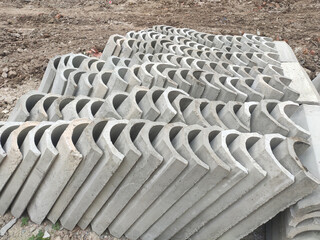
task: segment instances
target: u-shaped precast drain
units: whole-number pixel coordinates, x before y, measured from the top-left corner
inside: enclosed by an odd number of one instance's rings
[[[195,99],[190,96],[181,90],[173,88],[167,88],[167,89],[155,87],[148,89],[144,87],[135,87],[130,93],[122,92],[114,92],[105,99],[96,99],[83,96],[79,96],[73,99],[51,94],[45,95],[40,95],[36,92],[30,92],[20,98],[15,108],[9,118],[13,121],[24,120],[22,121],[64,120],[68,121],[79,118],[86,118],[90,119],[111,117],[117,119],[146,119],[154,121],[167,123],[174,122],[182,122],[188,124],[198,124],[204,127],[213,125],[217,125],[225,129],[235,129],[241,132],[258,132],[263,134],[272,133],[279,133],[285,136],[300,137],[304,139],[308,139],[310,135],[307,131],[300,127],[289,118],[298,108],[298,104],[289,101],[281,102],[274,100],[262,100],[259,102],[245,102],[229,101],[226,105],[219,101],[209,101],[205,99]],[[37,98],[42,97],[39,101],[33,101],[33,106],[29,99]],[[27,109],[19,112],[25,105],[29,105]],[[182,95],[186,97],[178,97]]]
[[[295,78],[286,76],[288,70],[279,46],[269,38],[250,34],[238,36],[208,34],[190,29],[159,25],[146,30],[128,32],[125,36],[111,35],[100,59],[73,53],[52,58],[49,62],[38,91],[29,92],[19,99],[7,122],[0,122],[0,215],[9,211],[18,218],[26,211],[33,222],[40,223],[46,218],[54,223],[59,221],[64,228],[71,230],[77,225],[84,229],[90,225],[92,230],[100,235],[107,231],[116,237],[125,236],[131,240],[240,239],[294,203],[279,221],[283,231],[279,234],[274,224],[270,226],[273,239],[293,239],[298,235],[306,239],[311,235],[306,231],[320,231],[317,222],[320,217],[318,191],[303,199],[319,187],[319,162],[314,158],[319,139],[313,133],[319,131],[312,122],[319,118],[320,109],[315,106],[299,106],[299,98],[309,99]],[[311,146],[306,143],[309,138]]]
[[[153,54],[168,54],[164,52],[155,53],[141,52],[143,53],[136,52],[132,57],[139,53],[141,56],[136,64],[142,64],[142,69],[138,70],[136,65],[131,65],[131,58],[127,58],[122,62],[120,57],[115,61],[116,56],[110,56],[113,67],[108,67],[108,59],[104,64],[104,61],[96,61],[90,65],[90,71],[84,65],[71,63],[75,57],[85,61],[84,57],[73,55],[69,55],[65,58],[58,58],[65,63],[60,68],[56,69],[56,76],[53,82],[57,82],[53,88],[55,90],[49,92],[64,94],[69,94],[73,92],[78,95],[83,94],[93,97],[103,97],[103,94],[97,92],[100,85],[103,89],[102,83],[106,83],[98,78],[94,81],[86,78],[92,75],[88,75],[83,76],[79,84],[69,84],[69,81],[76,82],[79,80],[74,79],[76,74],[70,74],[74,69],[78,68],[87,71],[97,72],[102,71],[111,71],[111,79],[120,83],[127,83],[127,86],[111,85],[111,87],[103,86],[111,91],[116,89],[123,90],[130,92],[134,86],[141,85],[150,87],[155,86],[166,87],[170,86],[180,88],[187,90],[180,82],[176,82],[174,77],[170,78],[162,74],[165,68],[172,68],[181,66],[191,69],[195,68],[216,74],[220,74],[228,76],[243,78],[249,77],[256,78],[263,73],[269,74],[273,78],[283,77],[283,72],[279,64],[275,65],[268,64],[263,68],[257,68],[258,64],[254,66],[239,66],[235,65],[230,61],[231,57],[222,57],[225,55],[215,55],[217,59],[214,61],[207,57],[202,58],[201,56],[210,56],[210,54],[192,54],[188,57],[180,54],[182,58],[178,64],[173,57],[168,58],[162,57],[152,58]],[[262,93],[266,94],[266,98],[276,99],[295,100],[300,97],[298,93],[287,86],[281,90],[277,89],[279,93],[269,94],[270,91],[263,91],[264,87],[258,88]],[[202,97],[211,100],[219,99],[216,93],[210,93],[210,83],[204,82],[208,89],[199,95],[190,94],[195,97]],[[152,61],[160,61],[167,64],[169,63],[173,66],[166,65],[159,71]],[[265,53],[263,52],[251,55],[250,62],[253,59],[260,61]],[[165,41],[158,42],[161,44],[169,43],[171,40],[166,39],[164,34],[163,38]],[[240,100],[243,94],[240,89],[234,86],[238,91]],[[81,89],[75,92],[69,88],[72,86]],[[92,88],[92,83],[97,88],[90,90],[83,90],[83,88]],[[272,54],[272,58],[268,56],[263,59],[274,59],[277,57]],[[180,55],[176,52],[172,52],[171,55]],[[242,53],[237,53],[238,59]],[[145,55],[151,56],[149,58],[143,57]],[[196,51],[204,51],[202,48]],[[143,63],[148,63],[144,67]],[[99,67],[100,62],[103,66]],[[125,49],[126,45],[121,47]],[[252,86],[256,89],[256,85]],[[258,57],[253,58],[253,55]],[[194,63],[199,62],[199,64]]]
[[[318,222],[319,216],[319,208],[320,204],[319,197],[319,190],[317,189],[311,194],[300,200],[270,222],[267,226],[268,230],[272,235],[272,239],[317,239],[319,235],[319,226]],[[292,120],[300,126],[309,130],[312,136],[309,139],[309,143],[296,141],[288,148],[289,154],[301,154],[301,161],[309,171],[310,174],[314,174],[314,176],[319,177],[318,169],[319,170],[317,158],[317,148],[315,144],[319,141],[318,136],[312,133],[318,131],[318,124],[314,124],[319,120],[319,106],[303,105],[291,116]],[[290,105],[283,107],[277,110],[285,111],[287,116],[290,116],[290,111],[296,107],[292,102]],[[296,162],[297,166],[293,165],[289,166],[292,168],[295,166],[297,171],[302,167],[300,162]],[[284,160],[285,158],[284,152],[281,154]]]
[[[318,182],[311,174],[307,172],[298,157],[301,153],[299,146],[305,143],[297,139],[287,138],[277,134],[242,133],[235,130],[224,130],[215,126],[204,128],[198,125],[186,125],[182,123],[159,123],[146,120],[125,120],[97,119],[93,121],[84,119],[76,119],[69,122],[27,122],[19,124],[6,123],[0,128],[2,148],[5,154],[0,166],[2,189],[0,199],[2,215],[8,210],[18,218],[26,209],[32,221],[40,223],[46,218],[53,222],[60,220],[63,227],[72,230],[77,224],[85,229],[90,223],[95,232],[101,234],[106,230],[118,238],[125,234],[129,239],[173,239],[215,239],[219,236],[234,234],[242,236],[267,220],[289,205],[308,194],[318,186]],[[256,215],[259,222],[252,222],[252,214]],[[245,228],[238,229],[239,221]],[[298,191],[302,184],[306,187]],[[288,197],[294,193],[294,198]]]
[[[156,68],[152,62],[145,66],[147,68],[137,69],[135,66],[135,70],[121,68],[117,68],[112,71],[108,77],[107,72],[102,72],[97,77],[94,73],[81,76],[80,81],[72,78],[78,78],[78,74],[70,74],[70,81],[78,82],[78,84],[68,84],[64,93],[66,95],[85,95],[93,97],[104,97],[108,91],[118,90],[130,92],[133,88],[135,86],[141,85],[150,87],[153,86],[167,87],[169,86],[183,89],[195,97],[202,97],[211,100],[220,99],[218,98],[219,88],[223,87],[218,85],[218,88],[212,86],[210,82],[204,81],[200,78],[199,80],[203,82],[206,90],[197,94],[193,93],[193,90],[188,86],[183,85],[183,82],[190,82],[193,86],[193,83],[189,80],[191,76],[187,75],[182,76],[183,80],[179,80],[179,76],[175,77],[178,72],[173,72],[173,75],[164,75],[158,71],[152,69]],[[274,90],[276,91],[280,91],[278,95],[275,94],[271,95],[267,92],[263,92],[263,88],[259,88],[262,93],[266,94],[265,98],[281,99],[283,94],[285,95],[284,100],[295,100],[300,96],[297,92],[288,87],[284,87],[280,90]],[[245,94],[235,84],[232,88],[236,88],[237,95],[239,95],[237,98],[242,101],[246,100]],[[199,67],[198,69],[208,73],[214,71],[209,68],[203,70]],[[69,85],[77,89],[73,90],[69,90]],[[254,75],[254,77],[260,76],[260,72]],[[237,74],[238,77],[243,78],[244,75]],[[113,85],[112,81],[117,81]],[[256,85],[253,85],[254,89],[256,89]],[[172,64],[170,68],[174,69]],[[101,92],[103,88],[105,92]],[[261,82],[260,80],[255,82]]]

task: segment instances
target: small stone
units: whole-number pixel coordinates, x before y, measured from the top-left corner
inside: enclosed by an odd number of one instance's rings
[[[11,36],[16,38],[20,38],[21,35],[18,33],[11,33]]]
[[[294,50],[295,53],[298,53],[302,51],[304,49],[301,47],[296,47]]]
[[[55,240],[62,240],[60,236],[58,236],[53,239]]]
[[[63,18],[63,15],[58,13],[55,17],[57,19]]]
[[[4,50],[2,54],[4,56],[6,56],[10,54],[10,52],[8,50]]]
[[[50,238],[50,235],[46,230],[43,237],[44,239],[49,238]]]
[[[65,235],[63,238],[63,240],[70,240],[69,236]]]
[[[22,68],[27,71],[29,70],[29,69],[28,65],[24,64],[23,63]]]
[[[29,228],[29,232],[33,233],[36,229],[36,227],[38,226],[34,225]]]
[[[304,68],[304,69],[309,76],[312,74],[312,71],[306,68]]]
[[[96,233],[90,232],[88,236],[88,240],[99,240],[100,239],[98,235]]]
[[[48,225],[45,227],[45,231],[50,231],[48,230],[52,229],[52,226]]]
[[[7,73],[9,71],[8,67],[4,67],[2,70],[3,72]]]
[[[313,55],[317,54],[316,53],[314,50],[310,50],[310,54]]]
[[[0,232],[0,236],[4,236],[7,231],[16,223],[17,219],[15,218],[13,219],[6,224],[6,225],[1,228]]]
[[[7,78],[8,76],[9,75],[5,72],[3,72],[1,76],[4,78]]]
[[[10,72],[9,70],[8,77],[11,78],[17,76],[17,73],[15,71],[11,70]]]
[[[24,52],[23,51],[23,49],[19,48],[16,50],[20,53]]]

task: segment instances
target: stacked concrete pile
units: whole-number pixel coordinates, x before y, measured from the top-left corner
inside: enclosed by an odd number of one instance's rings
[[[153,86],[178,88],[190,94],[190,96],[197,98],[205,98],[209,100],[220,100],[225,102],[233,100],[242,101],[259,101],[264,98],[282,100],[297,100],[299,97],[299,93],[288,86],[292,80],[284,77],[280,67],[275,68],[280,72],[271,71],[269,68],[249,67],[239,67],[228,62],[213,60],[203,60],[190,57],[181,57],[177,55],[166,53],[160,53],[154,55],[139,53],[134,54],[132,59],[126,58],[127,61],[123,63],[123,59],[115,56],[107,57],[106,61],[86,57],[82,55],[65,55],[58,58],[52,59],[52,65],[44,76],[40,89],[42,92],[73,96],[83,95],[93,97],[104,98],[115,91],[122,91],[131,92],[134,86],[142,85],[148,88]],[[106,49],[110,48],[107,43]]]
[[[301,200],[296,204],[292,206],[282,214],[278,215],[269,225],[270,233],[269,239],[278,239],[282,240],[297,239],[306,239],[315,240],[320,238],[320,225],[319,221],[320,215],[320,188],[318,187],[311,195]],[[303,105],[292,117],[298,124],[313,133],[310,139],[311,147],[306,150],[304,154],[301,155],[301,160],[310,172],[315,176],[319,178],[320,176],[320,151],[318,145],[320,138],[319,134],[320,130],[319,126],[320,116],[320,106]]]
[[[224,36],[201,33],[188,29],[180,29],[163,26],[157,26],[152,29],[136,32],[129,32],[125,37],[118,35],[111,36],[100,59],[71,54],[56,57],[50,61],[39,90],[43,92],[65,95],[86,95],[92,97],[104,98],[114,90],[130,92],[135,85],[141,85],[149,88],[153,86],[164,87],[175,87],[187,92],[191,96],[197,98],[205,98],[209,100],[234,101],[260,101],[261,99],[296,100],[300,102],[319,102],[319,95],[306,76],[301,76],[301,66],[296,67],[295,57],[290,47],[282,42],[272,42],[271,39],[247,34],[240,36]],[[290,74],[290,78],[284,77]],[[276,53],[280,50],[280,54]]]
[[[0,214],[10,211],[15,217],[19,217],[26,211],[33,222],[40,223],[46,218],[54,223],[59,221],[64,228],[72,230],[76,225],[85,228],[89,226],[99,235],[107,231],[117,237],[125,236],[131,239],[228,239],[240,239],[285,209],[311,193],[320,183],[304,166],[299,159],[307,147],[310,133],[292,120],[301,110],[299,103],[307,102],[316,103],[320,98],[309,79],[303,79],[299,68],[294,68],[296,73],[287,78],[286,72],[293,67],[290,61],[292,57],[289,47],[268,38],[246,34],[242,36],[221,36],[164,26],[158,26],[143,31],[111,36],[100,59],[77,54],[70,54],[56,57],[50,60],[39,89],[21,97],[6,123],[0,123]]]
[[[151,31],[147,31],[155,39],[150,41],[141,39],[110,37],[101,59],[90,58],[80,55],[66,55],[52,59],[49,64],[39,91],[70,96],[84,95],[92,97],[104,98],[116,90],[129,92],[138,84],[149,88],[153,86],[178,88],[186,92],[191,96],[197,98],[205,98],[209,100],[234,101],[259,101],[264,98],[282,100],[298,100],[300,93],[288,86],[292,80],[283,76],[283,70],[280,62],[270,57],[267,53],[233,52],[224,57],[223,52],[198,44],[212,51],[197,50],[183,45],[176,39],[185,38],[176,36],[172,41],[167,40],[169,36]],[[189,49],[203,53],[199,56],[187,55]],[[174,47],[169,54],[165,43],[170,43]],[[133,45],[143,46],[144,43],[148,43],[144,49],[129,47]],[[271,57],[278,59],[279,55],[270,52]],[[143,34],[137,32],[137,38]],[[185,49],[186,53],[182,52],[181,48]],[[114,53],[118,56],[109,56]]]
[[[233,129],[243,132],[257,132],[262,134],[273,133],[279,133],[284,136],[299,137],[303,139],[309,139],[309,133],[292,121],[289,117],[299,108],[298,104],[290,101],[280,102],[277,100],[261,100],[261,102],[243,102],[230,101],[226,103],[219,101],[211,101],[204,99],[196,99],[189,96],[184,92],[170,87],[166,89],[157,87],[153,87],[149,90],[142,87],[135,87],[130,93],[116,92],[105,99],[91,98],[83,96],[73,97],[64,97],[60,95],[31,92],[20,98],[15,108],[9,117],[9,121],[44,121],[71,120],[79,118],[86,118],[90,119],[101,118],[130,119],[144,119],[152,121],[163,122],[167,123],[180,122],[188,124],[197,124],[204,127],[213,126],[218,126],[224,129]]]
[[[319,183],[304,169],[297,156],[303,148],[305,142],[284,137],[279,134],[260,135],[256,133],[243,133],[233,130],[223,130],[216,126],[204,128],[198,125],[186,125],[182,123],[169,124],[152,122],[147,120],[119,120],[97,119],[93,121],[84,119],[77,119],[70,122],[63,121],[38,123],[29,121],[24,123],[12,122],[5,123],[0,129],[2,156],[0,186],[1,190],[0,205],[0,213],[3,214],[9,209],[14,216],[19,217],[26,209],[31,220],[40,224],[46,217],[54,223],[59,219],[63,227],[72,230],[77,224],[84,229],[91,223],[92,229],[100,235],[107,229],[115,236],[120,237],[124,234],[130,239],[188,239],[214,239],[223,233],[241,237],[272,217],[277,213],[313,191]],[[246,226],[239,229],[235,226],[240,222]],[[227,235],[221,239],[229,239]]]

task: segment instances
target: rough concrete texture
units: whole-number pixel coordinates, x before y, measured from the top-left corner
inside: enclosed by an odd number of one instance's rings
[[[229,175],[220,182],[213,188],[203,197],[194,205],[189,209],[172,224],[159,236],[159,239],[181,239],[183,234],[189,235],[189,232],[179,231],[182,229],[194,219],[203,211],[204,211],[219,198],[242,180],[248,173],[247,169],[240,163],[235,160],[231,154],[228,147],[234,140],[239,135],[237,131],[231,130],[227,130],[221,132],[214,137],[210,143],[212,148],[216,153],[218,157],[228,165],[229,165],[230,169]]]
[[[26,121],[30,114],[30,112],[32,109],[36,104],[44,95],[43,93],[39,92],[34,92],[32,91],[27,94],[26,94],[19,99],[14,109],[10,114],[11,115],[8,119],[9,123],[11,121],[23,122]]]
[[[0,137],[1,141],[0,150],[1,155],[0,156],[0,163],[4,160],[7,155],[7,154],[4,148],[4,145],[8,139],[12,131],[13,131],[21,125],[21,123],[13,122],[9,122],[7,123],[3,123],[3,124],[0,128]]]
[[[271,233],[269,239],[316,239],[317,236],[310,236],[310,232],[317,233],[319,232],[318,213],[320,205],[319,198],[319,186],[318,188],[305,198],[299,201],[277,217],[276,219],[271,221],[269,225]],[[306,129],[312,133],[309,140],[311,145],[310,148],[306,149],[302,155],[301,153],[300,159],[308,171],[319,178],[319,161],[318,163],[319,153],[318,149],[314,144],[319,140],[318,127],[317,121],[320,119],[319,110],[320,110],[319,106],[314,106],[302,104],[298,109],[296,113],[292,115],[292,120],[298,125]],[[282,228],[279,230],[274,227],[277,222]]]
[[[33,196],[36,192],[47,172],[59,153],[56,148],[56,146],[63,132],[67,126],[67,122],[58,121],[51,126],[45,131],[40,140],[37,146],[41,154],[41,155],[35,165],[25,182],[16,198],[13,203],[11,209],[11,213],[16,217],[20,217],[24,212]]]
[[[232,207],[228,207],[233,204],[237,204],[242,196],[247,195],[249,191],[250,191],[265,178],[268,173],[256,162],[249,152],[255,143],[256,144],[261,137],[259,134],[248,134],[244,134],[236,138],[229,146],[229,150],[233,157],[245,167],[246,167],[248,171],[248,175],[238,183],[235,187],[235,189],[231,189],[221,197],[213,204],[199,215],[191,222],[186,226],[187,229],[185,233],[189,232],[188,234],[190,237],[193,233],[198,232],[191,238],[196,239],[205,239],[211,237],[205,234],[198,230],[198,229],[205,225],[209,220],[208,226],[204,230],[209,230],[211,225],[222,225],[225,220],[221,221],[221,219],[217,221],[213,219],[218,215],[223,212],[230,211],[228,210]]]
[[[10,134],[8,138],[3,146],[3,149],[6,153],[6,157],[2,160],[1,164],[0,173],[0,192],[2,192],[3,191],[6,184],[10,178],[11,176],[19,166],[22,160],[23,160],[23,156],[20,147],[28,133],[37,123],[35,122],[26,122],[21,124],[18,128],[14,129]]]
[[[103,150],[103,154],[94,168],[88,177],[70,203],[62,215],[60,219],[61,225],[67,229],[73,229],[86,211],[98,195],[99,193],[111,178],[113,174],[118,168],[123,160],[124,156],[115,146],[114,143],[128,121],[123,120],[119,121],[113,120],[107,121],[105,120],[99,125],[101,133],[99,137],[96,141],[99,148]]]
[[[283,141],[272,151],[274,155],[288,172],[295,177],[295,183],[291,185],[267,202],[244,219],[238,224],[222,235],[219,239],[227,239],[231,237],[241,238],[243,237],[260,225],[264,223],[273,217],[279,212],[283,210],[305,196],[311,193],[318,185],[319,181],[312,175],[306,172],[297,155],[300,155],[303,151],[305,147],[300,148],[299,144],[305,145],[303,144],[305,143],[289,139]]]
[[[36,103],[32,108],[30,112],[29,119],[27,120],[32,121],[37,121],[39,122],[48,120],[49,117],[47,111],[51,104],[61,95],[47,94]]]
[[[114,40],[109,39],[105,49],[113,49],[99,61],[93,58],[94,63],[89,65],[84,63],[91,61],[85,57],[76,55],[65,55],[69,62],[77,56],[79,64],[59,64],[60,68],[57,69],[55,79],[63,86],[67,82],[73,82],[72,86],[76,88],[83,88],[83,85],[100,86],[110,92],[114,90],[125,90],[130,92],[135,85],[168,87],[168,86],[180,88],[186,91],[193,97],[202,97],[211,100],[229,100],[222,96],[228,92],[238,101],[243,101],[256,98],[256,90],[264,97],[273,99],[306,101],[316,103],[319,97],[309,79],[301,80],[297,75],[305,75],[302,69],[295,68],[295,74],[289,69],[292,64],[299,64],[298,62],[288,61],[285,55],[290,49],[286,51],[281,51],[277,54],[278,45],[283,42],[274,43],[268,38],[256,40],[256,36],[250,39],[242,36],[230,36],[228,40],[223,36],[215,36],[212,43],[205,42],[197,38],[199,34],[193,36],[174,30],[172,34],[157,28],[137,32],[131,32],[124,37],[118,38],[115,44],[111,44]],[[214,81],[209,81],[202,77],[210,72],[216,75],[221,75],[225,78],[233,77],[235,82],[244,78],[251,78],[255,80],[252,85],[232,84],[228,81],[218,82],[216,76]],[[104,97],[100,89],[95,91],[73,91],[77,95],[89,95],[93,97]],[[100,72],[94,79],[89,79],[90,74],[82,74],[79,81],[77,74],[72,74],[73,69],[94,73]],[[279,80],[277,85],[273,84],[277,79],[286,77],[292,78],[289,83]],[[113,84],[109,84],[113,81],[125,84],[119,88]],[[182,77],[178,68],[182,67],[186,69]],[[199,73],[195,75],[190,72],[196,69]],[[201,92],[197,91],[198,87],[202,88]],[[231,46],[239,46],[236,50]],[[174,56],[179,56],[179,62]],[[222,53],[216,54],[219,49]],[[103,74],[104,80],[100,79]],[[48,77],[49,83],[52,78]],[[218,48],[225,45],[225,48]],[[123,58],[127,59],[121,62]],[[309,94],[311,89],[313,93]],[[96,91],[100,92],[95,95]],[[268,79],[272,79],[271,83]]]
[[[95,144],[95,139],[99,133],[93,132],[100,120],[97,120],[90,123],[83,131],[79,137],[75,144],[76,149],[81,154],[83,158],[68,183],[51,209],[47,217],[51,222],[55,223],[59,218],[75,194],[81,186],[96,164],[98,160],[102,154],[102,150]]]
[[[318,74],[312,81],[313,84],[318,92],[319,94],[320,90],[320,74]]]
[[[44,220],[47,215],[61,193],[63,191],[72,175],[79,165],[83,158],[80,152],[76,149],[75,145],[79,138],[83,130],[90,121],[83,119],[78,119],[73,121],[72,121],[61,136],[56,146],[56,148],[59,154],[50,168],[37,191],[33,197],[32,201],[28,207],[28,214],[33,222],[40,223]]]
[[[1,194],[0,201],[0,209],[2,216],[6,212],[13,200],[17,194],[30,173],[32,169],[39,157],[40,157],[41,153],[37,147],[37,145],[46,129],[51,126],[52,123],[48,122],[42,122],[35,127],[28,133],[20,147],[23,158],[21,162],[16,170],[12,175],[9,182],[5,187]]]
[[[285,213],[281,213],[279,214],[270,221],[267,224],[267,234],[266,239],[269,240],[279,239],[282,240],[315,240],[319,239],[320,235],[319,231],[314,224],[312,227],[309,221],[310,226],[309,231],[304,231],[300,228],[302,231],[297,235],[291,238],[289,238],[288,239],[286,229],[290,226],[286,226],[289,222],[290,216],[288,216],[289,212],[286,211]]]
[[[235,129],[241,132],[258,132],[263,134],[272,133],[280,133],[285,136],[299,137],[304,139],[308,139],[310,134],[305,130],[294,123],[290,118],[297,109],[299,105],[291,101],[265,100],[258,102],[246,102],[230,101],[226,104],[220,101],[209,101],[205,99],[199,99],[189,96],[181,90],[170,87],[166,88],[153,87],[150,89],[136,85],[130,93],[122,92],[115,92],[103,99],[78,96],[73,99],[66,98],[59,95],[48,95],[51,97],[43,97],[34,105],[29,104],[30,112],[26,114],[22,111],[20,116],[14,113],[19,110],[17,106],[13,112],[12,119],[38,119],[49,120],[53,110],[58,108],[56,115],[55,113],[53,119],[60,119],[68,121],[79,118],[86,118],[90,119],[111,117],[117,119],[146,119],[161,122],[180,122],[188,124],[196,124],[206,127],[217,125],[225,129]],[[32,98],[39,95],[36,91],[25,95],[19,101],[22,105],[26,105],[26,99]],[[44,108],[44,103],[49,99],[49,103]]]
[[[289,62],[287,63],[282,63],[281,68],[282,66],[285,76],[293,80],[291,84],[290,85],[292,88],[300,93],[300,98],[297,100],[301,103],[317,104],[320,101],[318,92],[315,87],[312,83],[309,77],[305,71],[298,62]],[[308,93],[308,98],[307,96]]]
[[[201,180],[196,183],[192,189],[191,189],[172,206],[169,211],[168,211],[160,218],[142,235],[141,239],[154,239],[159,236],[162,232],[164,230],[178,218],[188,209],[191,207],[199,200],[209,191],[225,177],[229,174],[230,168],[227,164],[222,161],[215,153],[210,145],[211,140],[223,129],[216,127],[210,127],[203,130],[196,135],[189,144],[196,156],[209,166],[209,171]]]
[[[158,135],[160,131],[163,127],[163,124],[147,122],[143,127],[140,132],[136,137],[134,141],[135,146],[143,153],[141,157],[137,163],[134,167],[128,174],[119,187],[110,199],[108,200],[92,222],[91,224],[92,228],[99,233],[101,233],[107,229],[107,228],[113,221],[130,200],[147,180],[151,175],[159,166],[163,162],[163,157],[156,151],[152,145],[153,139]],[[146,148],[149,151],[145,151]]]
[[[46,217],[53,223],[59,221],[65,229],[72,230],[77,225],[84,229],[90,225],[92,230],[100,235],[107,231],[116,237],[125,236],[131,240],[206,239],[240,239],[291,205],[297,203],[281,217],[281,239],[290,239],[304,235],[310,239],[317,235],[305,231],[318,231],[319,209],[319,168],[316,155],[318,140],[316,125],[320,108],[313,106],[298,106],[302,102],[318,104],[320,96],[297,61],[290,47],[285,42],[273,42],[270,38],[248,34],[240,36],[213,35],[189,29],[160,25],[140,31],[131,31],[124,35],[114,35],[110,37],[100,59],[73,53],[55,57],[50,60],[38,91],[30,92],[20,98],[6,123],[0,123],[0,215],[10,211],[17,218],[26,210],[31,220],[40,224]],[[276,230],[272,236],[280,236]],[[310,149],[307,141],[310,137]],[[302,199],[315,190],[311,195]]]
[[[155,174],[150,178],[131,200],[109,227],[110,233],[117,237],[120,237],[129,230],[129,229],[161,194],[169,187],[188,165],[188,161],[181,156],[176,150],[172,144],[172,140],[185,125],[178,123],[165,125],[155,138],[152,143],[156,151],[158,151],[163,157],[164,162],[162,164]]]
[[[90,206],[78,224],[81,228],[85,229],[100,210],[104,204],[110,197],[127,175],[132,168],[140,158],[142,154],[135,146],[133,142],[143,126],[144,126],[144,122],[138,121],[132,121],[126,125],[124,129],[120,134],[114,144],[117,148],[124,156],[123,162],[111,178],[108,183],[101,191],[95,200]]]
[[[197,126],[191,126],[183,129],[176,135],[172,141],[172,143],[177,152],[188,161],[188,165],[185,169],[179,176],[165,191],[144,213],[130,228],[126,233],[126,236],[131,239],[136,239],[139,237],[165,212],[179,199],[203,177],[209,171],[209,166],[200,160],[194,153],[189,144],[196,136],[198,134],[201,132],[202,128]],[[183,187],[180,186],[179,182],[184,182]]]

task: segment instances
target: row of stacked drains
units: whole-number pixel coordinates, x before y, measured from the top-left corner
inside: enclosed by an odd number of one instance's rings
[[[99,235],[107,232],[118,238],[125,236],[129,239],[157,240],[182,239],[240,239],[284,210],[309,194],[318,187],[319,182],[302,164],[299,157],[308,146],[309,132],[293,121],[300,107],[300,91],[291,87],[293,80],[285,76],[276,44],[269,38],[247,34],[240,36],[228,36],[207,34],[188,29],[165,26],[155,26],[150,29],[110,37],[100,58],[89,57],[81,54],[70,54],[54,57],[49,62],[39,89],[26,94],[19,99],[7,122],[0,122],[0,214],[10,212],[15,218],[27,213],[32,221],[39,224],[47,218],[55,224],[58,220],[64,228],[71,230],[78,226],[83,229],[89,227]],[[296,236],[284,236],[290,240]]]

